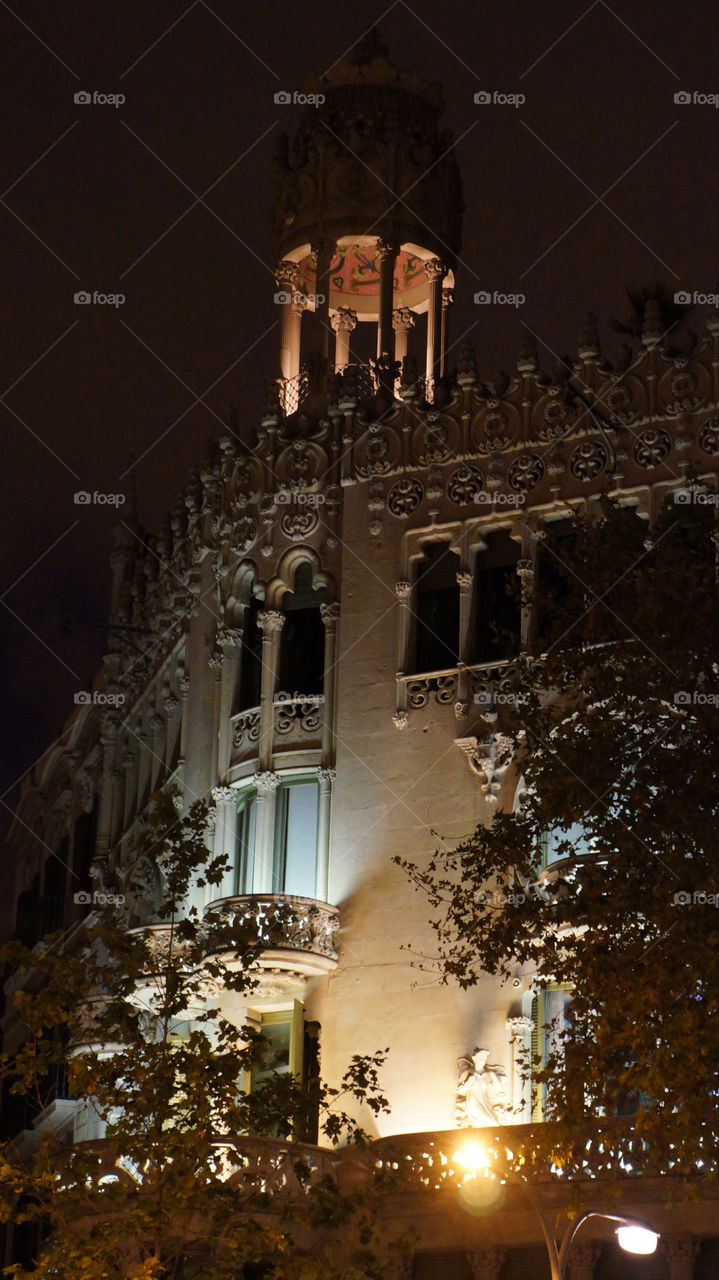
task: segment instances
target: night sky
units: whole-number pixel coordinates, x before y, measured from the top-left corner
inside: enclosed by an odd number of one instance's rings
[[[3,704],[1,803],[11,805],[17,782],[61,728],[77,690],[89,687],[104,648],[114,507],[73,503],[76,490],[127,494],[129,458],[135,454],[141,519],[153,531],[211,437],[222,433],[224,409],[234,403],[246,438],[258,422],[261,375],[278,373],[270,215],[276,138],[298,126],[300,108],[274,105],[275,92],[302,88],[308,70],[326,71],[377,22],[394,61],[444,82],[447,105],[443,123],[455,133],[467,204],[450,339],[473,338],[483,377],[514,368],[524,323],[539,335],[545,369],[577,344],[584,314],[595,311],[610,360],[619,345],[608,320],[625,314],[624,288],[663,279],[677,289],[712,293],[716,283],[717,108],[705,102],[674,103],[675,92],[719,95],[716,5],[705,0],[593,0],[508,0],[339,5],[323,0],[309,4],[114,0],[0,0],[0,37],[8,59],[2,78],[5,155],[2,188],[3,439],[0,645]],[[479,288],[526,295],[523,308],[473,306],[472,294]],[[526,95],[523,106],[474,104],[478,90]],[[79,290],[126,296],[121,306],[74,304]],[[74,103],[77,92],[126,96],[123,105]]]

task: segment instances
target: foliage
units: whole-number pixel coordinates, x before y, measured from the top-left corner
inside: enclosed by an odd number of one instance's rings
[[[575,516],[570,540],[547,525],[533,601],[542,631],[517,664],[515,710],[486,725],[487,734],[498,728],[512,739],[514,776],[523,778],[517,812],[501,811],[449,853],[436,853],[427,866],[401,863],[437,912],[434,920],[442,978],[469,988],[484,971],[499,975],[535,974],[535,990],[566,983],[573,993],[567,1025],[557,1033],[543,1069],[534,1059],[534,1087],[545,1094],[545,1117],[553,1121],[532,1138],[565,1171],[622,1172],[646,1169],[692,1174],[716,1171],[719,1115],[716,1063],[719,1059],[719,908],[716,769],[719,752],[719,642],[713,508],[696,485],[686,502],[667,502],[651,530],[631,509],[604,498],[592,515]],[[555,868],[542,869],[547,833],[553,832]],[[597,1141],[598,1119],[607,1131]]]
[[[359,1182],[355,1189],[342,1186],[342,1160],[298,1141],[308,1125],[308,1096],[290,1075],[271,1074],[254,1093],[241,1086],[264,1057],[265,1041],[250,1025],[238,1027],[220,1012],[220,993],[249,994],[257,984],[260,947],[253,923],[231,929],[218,918],[205,919],[191,903],[191,889],[221,883],[225,861],[211,858],[204,844],[209,811],[197,802],[181,820],[167,797],[158,796],[139,854],[150,857],[161,871],[163,900],[153,925],[129,930],[114,907],[97,908],[71,937],[56,935],[32,951],[13,941],[3,951],[14,972],[14,1005],[23,1028],[20,1047],[3,1061],[5,1080],[13,1092],[33,1101],[39,1115],[48,1101],[42,1092],[52,1071],[67,1062],[72,1096],[85,1099],[107,1125],[105,1139],[69,1145],[48,1125],[29,1160],[10,1144],[0,1162],[0,1202],[5,1219],[42,1223],[44,1242],[32,1276],[98,1280],[215,1280],[242,1275],[245,1264],[279,1280],[348,1279],[356,1274],[354,1257],[368,1255],[374,1236],[372,1188]],[[323,1135],[334,1146],[349,1141],[361,1152],[364,1134],[343,1106],[350,1100],[376,1114],[387,1109],[377,1078],[385,1054],[352,1058],[340,1086],[318,1084],[312,1103],[319,1106]]]

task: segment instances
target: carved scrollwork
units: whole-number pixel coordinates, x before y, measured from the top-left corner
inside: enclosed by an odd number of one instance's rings
[[[573,476],[578,479],[588,481],[594,479],[605,470],[609,459],[606,447],[599,441],[585,440],[576,446],[570,458],[569,467]]]
[[[451,473],[447,482],[447,495],[451,501],[459,505],[465,505],[476,501],[477,495],[483,490],[484,480],[482,473],[478,467],[466,464],[462,464]]]
[[[525,453],[516,458],[509,468],[508,482],[511,488],[520,492],[526,492],[534,488],[542,479],[544,475],[544,465],[539,455],[531,453]]]
[[[387,502],[388,508],[392,514],[399,518],[406,518],[413,513],[420,504],[424,496],[423,486],[415,477],[403,477],[394,484],[389,493]]]
[[[432,696],[437,703],[442,704],[454,703],[456,699],[457,679],[456,674],[447,674],[407,680],[407,701],[410,709],[420,709],[427,706]]]
[[[639,433],[633,451],[634,459],[638,465],[647,468],[655,467],[665,460],[671,450],[671,438],[667,432],[659,428],[652,428]]]
[[[719,452],[719,419],[713,418],[707,421],[700,430],[698,438],[699,447],[706,453],[711,456],[716,456]]]
[[[243,554],[256,542],[258,535],[258,527],[257,522],[252,516],[246,515],[231,526],[231,535],[232,549],[238,554]]]
[[[237,749],[258,741],[260,733],[260,710],[258,708],[240,713],[234,720],[233,733],[233,747]]]
[[[270,948],[292,949],[316,953],[332,960],[337,958],[335,936],[339,927],[339,917],[333,908],[310,899],[252,895],[252,897],[237,897],[208,908],[208,916],[222,918],[230,928],[234,926],[244,931],[252,924],[259,942]]]
[[[304,540],[313,533],[317,526],[319,518],[316,510],[308,506],[295,511],[289,511],[281,519],[281,529],[284,535],[293,540]]]
[[[324,701],[322,695],[299,700],[282,702],[276,705],[274,718],[275,732],[280,735],[287,735],[296,727],[302,734],[311,734],[316,732],[322,722],[322,708]]]

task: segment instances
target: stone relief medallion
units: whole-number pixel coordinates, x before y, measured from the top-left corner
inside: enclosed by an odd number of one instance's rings
[[[319,522],[317,511],[307,507],[294,511],[289,511],[281,518],[281,530],[285,536],[293,540],[303,540],[313,533]]]
[[[710,456],[716,456],[719,452],[719,419],[714,418],[707,421],[700,430],[698,438],[698,442],[701,449]]]
[[[545,469],[542,460],[537,454],[525,453],[516,458],[510,467],[508,479],[510,487],[517,491],[526,492],[534,488],[543,478]]]
[[[565,404],[556,398],[551,398],[545,406],[543,415],[545,423],[550,430],[550,435],[555,431],[561,431],[566,423],[567,417],[567,413]]]
[[[692,371],[684,367],[680,367],[671,379],[670,385],[672,394],[679,398],[680,400],[691,396],[696,389],[697,384],[697,380]]]
[[[631,404],[631,394],[626,385],[620,383],[610,389],[605,398],[608,405],[614,412],[622,412],[627,410]]]
[[[397,517],[405,518],[414,512],[421,502],[424,495],[423,485],[414,477],[403,477],[394,484],[389,493],[387,503],[390,512]]]
[[[571,456],[569,465],[571,473],[575,478],[588,481],[594,479],[606,468],[608,461],[608,454],[604,445],[598,441],[583,441],[574,450]]]
[[[451,501],[459,505],[463,505],[474,502],[478,494],[482,491],[484,482],[482,472],[475,466],[463,464],[456,468],[450,475],[447,482],[447,495]]]
[[[376,474],[386,471],[389,467],[389,443],[386,435],[372,434],[368,440],[365,449],[368,470]]]
[[[245,516],[236,522],[232,530],[232,538],[233,550],[239,554],[243,554],[251,547],[258,537],[258,528],[256,520],[250,516]]]
[[[652,428],[640,433],[635,444],[633,452],[636,463],[645,468],[650,468],[659,465],[670,453],[672,445],[671,438],[667,432],[659,428]]]

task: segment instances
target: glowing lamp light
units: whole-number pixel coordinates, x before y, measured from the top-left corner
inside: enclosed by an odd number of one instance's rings
[[[455,1159],[457,1163],[469,1173],[475,1174],[481,1172],[486,1172],[490,1166],[487,1153],[479,1142],[468,1142],[456,1152]]]
[[[616,1229],[617,1240],[622,1249],[632,1254],[649,1255],[655,1252],[659,1238],[659,1234],[645,1227],[634,1224],[627,1224]]]

